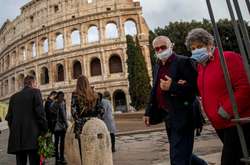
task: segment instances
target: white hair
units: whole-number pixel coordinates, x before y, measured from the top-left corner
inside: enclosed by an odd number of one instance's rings
[[[156,41],[161,40],[162,40],[166,41],[166,45],[168,48],[172,46],[173,45],[170,39],[166,36],[158,36],[153,40],[152,45],[154,46]]]

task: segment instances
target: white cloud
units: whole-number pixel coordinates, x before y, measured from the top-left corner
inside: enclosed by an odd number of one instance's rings
[[[206,5],[206,0],[139,0],[143,8],[143,14],[148,24],[151,29],[161,26],[162,27],[172,21],[177,21],[184,20],[182,21],[191,20],[201,20],[205,18],[209,19],[208,11]],[[13,20],[16,16],[20,14],[20,7],[31,0],[0,0],[0,4],[1,8],[0,13],[0,25],[2,25],[7,18]],[[229,17],[228,8],[227,10],[226,0],[211,0],[212,6],[213,6],[214,14],[217,19],[222,18]],[[244,0],[239,0],[239,2],[245,19],[250,22],[250,16],[248,11]]]
[[[167,24],[172,21],[178,21],[182,20],[184,21],[197,20],[201,20],[204,18],[210,19],[208,12],[207,6],[205,0],[150,0],[141,0],[141,3],[143,7],[143,10],[144,16],[146,20],[150,27],[150,28],[154,28],[158,26],[164,26]],[[229,14],[226,2],[226,0],[211,0],[212,5],[214,13],[215,16],[217,20],[221,18],[229,18]],[[240,5],[245,19],[250,22],[250,19],[245,2],[243,0],[239,0]]]

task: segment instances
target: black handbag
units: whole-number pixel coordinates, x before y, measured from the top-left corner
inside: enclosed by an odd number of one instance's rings
[[[62,122],[61,123],[59,119],[59,115],[60,107],[57,111],[57,119],[55,124],[54,131],[55,132],[65,131],[66,129],[66,124]]]

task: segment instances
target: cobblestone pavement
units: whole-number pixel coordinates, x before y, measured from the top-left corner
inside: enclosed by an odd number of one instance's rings
[[[139,134],[123,136],[117,137],[117,152],[114,153],[114,165],[169,165],[169,158],[168,149],[169,145],[166,137],[166,133],[163,131],[161,132],[153,132],[145,134]],[[218,165],[219,161],[220,153],[222,144],[219,141],[214,132],[213,128],[210,126],[206,126],[203,131],[202,136],[195,138],[195,143],[194,152],[209,162],[210,165]],[[15,157],[11,155],[6,154],[7,143],[8,135],[8,131],[6,130],[0,134],[0,165],[15,165]],[[48,161],[47,165],[54,165],[54,159]]]

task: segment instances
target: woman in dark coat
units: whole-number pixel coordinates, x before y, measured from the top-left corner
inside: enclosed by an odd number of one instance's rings
[[[82,128],[86,121],[92,117],[97,117],[101,115],[103,113],[101,108],[97,108],[99,107],[98,100],[97,102],[98,97],[91,87],[88,80],[85,76],[84,77],[83,75],[78,78],[75,92],[73,92],[71,102],[71,110],[72,116],[74,120],[75,124],[74,132],[76,136],[76,138],[80,138],[80,133],[81,135]]]
[[[55,151],[56,163],[66,164],[65,158],[64,155],[64,147],[66,131],[68,126],[66,116],[66,107],[64,99],[64,93],[60,91],[56,94],[55,101],[51,104],[50,111],[53,115],[52,116],[52,124],[54,128],[55,140]],[[57,123],[57,122],[61,123],[62,127],[59,129],[58,130]],[[60,153],[58,150],[58,146],[60,142]]]
[[[55,98],[57,94],[57,93],[56,91],[52,91],[49,95],[47,99],[46,98],[45,107],[46,116],[48,123],[48,128],[51,132],[55,131],[52,129],[54,129],[52,124],[52,120],[53,114],[51,114],[50,109],[51,105],[55,99]]]

